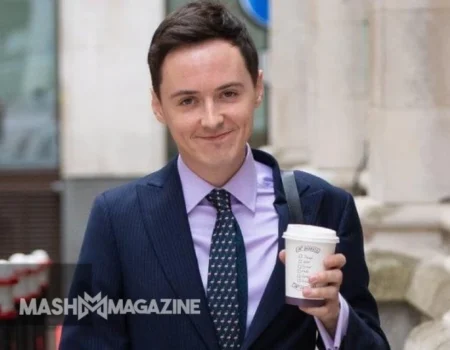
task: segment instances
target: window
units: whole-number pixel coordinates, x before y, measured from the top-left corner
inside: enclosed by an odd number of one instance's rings
[[[56,42],[55,38],[56,28],[55,14],[56,10],[56,0],[0,0],[0,170],[43,169],[56,169],[58,165],[57,143],[56,102],[57,91],[56,78]]]

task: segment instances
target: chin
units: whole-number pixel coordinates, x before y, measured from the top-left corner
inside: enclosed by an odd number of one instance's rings
[[[220,167],[229,166],[234,167],[236,163],[236,159],[242,157],[239,151],[240,147],[233,143],[226,144],[220,145],[222,147],[196,147],[196,152],[193,152],[193,157],[197,159],[197,162],[201,163],[205,166],[214,167]]]
[[[215,167],[220,167],[224,166],[229,165],[232,163],[232,157],[225,155],[226,156],[216,155],[207,155],[209,156],[202,157],[202,161],[205,165]]]

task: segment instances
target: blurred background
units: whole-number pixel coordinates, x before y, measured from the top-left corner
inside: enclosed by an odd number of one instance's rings
[[[231,10],[245,21],[256,43],[265,77],[265,101],[256,112],[251,146],[273,153],[284,168],[301,169],[315,174],[353,193],[364,229],[367,260],[371,275],[370,287],[379,304],[382,323],[394,350],[450,349],[450,0],[222,0]],[[153,31],[167,14],[188,0],[91,1],[85,0],[0,0],[0,259],[7,259],[16,253],[28,254],[37,249],[43,249],[54,263],[76,263],[93,198],[104,190],[145,175],[162,167],[177,152],[171,138],[153,116],[150,105],[150,79],[146,57]],[[57,288],[66,289],[68,281],[57,281]],[[55,348],[53,340],[46,347]]]

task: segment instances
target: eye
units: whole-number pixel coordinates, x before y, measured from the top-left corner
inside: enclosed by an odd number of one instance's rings
[[[190,97],[189,98],[185,98],[180,101],[179,105],[186,106],[190,105],[194,103],[194,98]]]
[[[229,90],[224,92],[223,91],[223,96],[226,98],[233,98],[239,95],[238,94],[238,93],[234,91]]]

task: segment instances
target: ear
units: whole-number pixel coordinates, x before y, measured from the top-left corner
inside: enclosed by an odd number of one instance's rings
[[[165,120],[162,108],[161,102],[154,90],[152,88],[151,92],[152,96],[152,109],[155,116],[157,120],[163,124],[165,124]]]
[[[264,88],[263,71],[261,70],[259,70],[258,76],[256,84],[256,106],[259,107],[262,102],[264,95]]]

